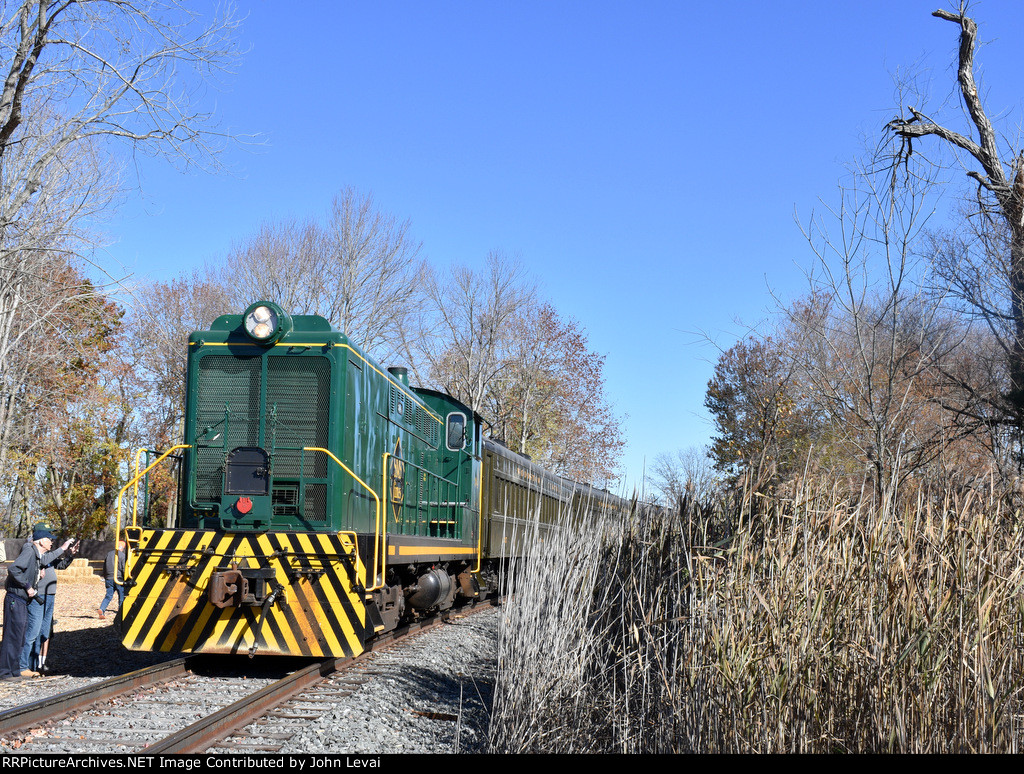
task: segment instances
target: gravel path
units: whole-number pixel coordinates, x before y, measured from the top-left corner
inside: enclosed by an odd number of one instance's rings
[[[52,674],[13,683],[0,682],[0,710],[25,703],[31,698],[41,698],[80,687],[98,680],[118,675],[175,657],[169,654],[136,653],[125,650],[121,645],[112,613],[116,612],[117,597],[108,609],[106,619],[98,619],[97,609],[104,596],[104,584],[100,582],[59,582],[55,603],[54,630],[47,662]]]
[[[413,643],[375,654],[370,679],[351,695],[338,701],[316,721],[307,721],[283,751],[297,753],[428,753],[485,751],[489,704],[494,678],[497,627],[500,619],[500,608],[481,612],[432,629],[418,636]],[[121,646],[110,609],[105,620],[96,615],[104,590],[102,583],[67,582],[58,584],[55,632],[48,661],[54,674],[13,683],[0,683],[0,710],[176,657],[178,655],[128,652]]]

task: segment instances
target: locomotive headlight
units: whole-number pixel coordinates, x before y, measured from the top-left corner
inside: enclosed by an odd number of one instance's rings
[[[250,336],[259,340],[266,340],[270,338],[277,328],[278,316],[272,309],[265,305],[261,305],[256,307],[246,315],[245,322],[246,329]]]
[[[267,301],[261,301],[250,306],[246,311],[243,318],[244,329],[251,338],[258,342],[268,344],[281,337],[290,327],[290,318],[274,303]]]

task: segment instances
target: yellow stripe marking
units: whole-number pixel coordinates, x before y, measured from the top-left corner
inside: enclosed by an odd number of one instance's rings
[[[437,555],[437,554],[452,555],[473,555],[476,550],[472,547],[466,547],[450,548],[442,546],[431,547],[429,546],[395,546],[392,544],[389,548],[389,555],[396,556]]]
[[[202,576],[196,580],[194,585],[188,593],[179,596],[180,605],[176,607],[178,612],[170,628],[166,641],[168,646],[176,640],[186,622],[190,618],[190,614],[197,606],[202,605],[202,611],[194,623],[184,643],[184,648],[190,650],[194,648],[198,640],[199,634],[205,626],[211,615],[215,615],[216,608],[206,602],[206,588],[210,573],[204,572]],[[214,555],[223,555],[231,543],[231,537],[224,534],[214,550]],[[213,641],[217,641],[217,637],[221,632],[223,627],[215,625]],[[216,561],[209,566],[216,567]]]
[[[315,609],[308,612],[303,610],[297,612],[297,617],[304,619],[308,616],[313,616],[313,621],[307,621],[307,628],[312,638],[309,643],[309,647],[316,649],[322,647],[316,636],[317,628],[329,648],[334,652],[341,652],[341,645],[327,618],[317,619]],[[299,534],[299,544],[304,552],[311,555],[323,554],[326,547],[322,545],[318,547],[312,544],[312,534]],[[305,577],[300,582],[306,585],[306,595],[312,604],[316,603],[314,584],[320,584],[322,580]],[[321,586],[330,605],[337,602],[331,589],[325,584]],[[327,562],[320,561],[321,565],[326,566]]]
[[[266,646],[260,646],[298,654],[300,650],[291,625],[280,608],[275,604],[268,610],[267,619],[262,628],[262,633],[267,642]],[[287,573],[289,567],[287,557],[283,557],[276,563],[275,574],[275,580],[283,589],[284,598],[283,602],[284,606],[293,610],[296,602],[294,593],[289,593],[289,581]],[[270,555],[276,550],[267,535],[256,536],[256,544],[261,554]],[[285,639],[283,643],[277,640],[271,627],[271,623],[275,624],[281,632],[281,636]],[[289,536],[282,536],[289,550],[293,548]],[[258,614],[263,614],[261,608]]]
[[[152,649],[158,632],[158,626],[152,626],[143,637],[141,629],[149,620],[160,594],[168,583],[178,586],[184,582],[180,579],[168,579],[164,582],[156,581],[154,588],[154,593],[143,600],[136,596],[147,584],[154,573],[159,573],[163,570],[143,560],[135,563],[137,568],[141,564],[141,574],[136,578],[137,583],[129,592],[126,603],[132,600],[140,606],[134,625],[125,638],[128,642],[135,642],[141,638],[147,648]],[[180,553],[179,545],[188,540],[193,533],[185,533],[180,544],[172,544],[178,535],[170,531],[145,533],[149,538],[145,548],[162,551],[170,549]],[[172,590],[164,604],[172,605],[179,595]],[[201,552],[205,547],[205,541],[194,549]],[[163,612],[159,618],[164,619]]]
[[[247,535],[228,557],[225,552],[238,535],[185,531],[154,530],[144,532],[139,543],[158,558],[156,562],[139,559],[137,581],[131,592],[137,594],[149,581],[149,593],[146,597],[130,596],[125,599],[137,617],[131,631],[125,633],[124,642],[129,648],[168,651],[174,649],[196,652],[244,652],[255,643],[255,631],[263,610],[260,606],[217,608],[210,604],[207,595],[210,573],[235,561],[244,567],[258,556],[271,556],[276,550],[268,535]],[[261,629],[261,652],[299,655],[306,651],[314,656],[337,655],[362,652],[363,646],[357,632],[366,629],[366,606],[358,593],[351,587],[340,561],[325,557],[337,551],[330,541],[334,535],[302,533],[280,536],[285,553],[305,555],[312,569],[323,569],[326,574],[316,579],[307,577],[293,583],[288,574],[294,563],[286,558],[274,563],[276,580],[285,588],[284,607],[272,605]],[[201,576],[192,579],[189,575],[171,576],[167,571],[173,564],[196,568],[198,561],[209,564]],[[363,571],[350,536],[341,535],[341,548],[356,558],[358,572]],[[345,609],[340,600],[347,596],[352,613]],[[206,549],[215,555],[213,559],[198,556]],[[336,613],[337,623],[325,615],[326,609]],[[199,536],[200,543],[190,549],[184,548]],[[166,595],[164,603],[157,607],[157,596]],[[340,581],[340,593],[330,584]],[[200,640],[202,630],[209,627],[206,637]],[[177,648],[176,641],[183,635],[187,635]]]

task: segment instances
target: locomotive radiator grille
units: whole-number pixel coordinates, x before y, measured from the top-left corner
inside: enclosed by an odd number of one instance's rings
[[[328,526],[326,495],[328,461],[320,455],[306,455],[302,449],[309,446],[325,447],[328,443],[330,425],[331,361],[323,356],[268,355],[264,357],[220,354],[207,354],[198,360],[195,399],[194,503],[202,510],[219,506],[225,511],[231,504],[223,496],[230,491],[225,485],[225,464],[233,450],[243,447],[258,447],[267,453],[273,491],[278,498],[288,498],[291,489],[298,493],[293,502],[272,512],[280,518],[273,523],[280,529],[322,529]]]
[[[247,653],[255,646],[255,653],[317,657],[356,655],[362,651],[369,627],[363,599],[350,578],[351,567],[360,573],[349,538],[335,533],[279,533],[255,534],[181,530],[145,530],[133,547],[128,569],[133,583],[126,589],[121,638],[127,649],[170,652]],[[261,623],[263,608],[257,605],[214,606],[208,596],[212,575],[230,566],[274,569],[269,585],[280,589],[279,594],[266,608],[266,619]]]

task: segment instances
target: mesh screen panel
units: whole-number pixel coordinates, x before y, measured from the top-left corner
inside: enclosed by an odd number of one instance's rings
[[[273,470],[275,477],[299,477],[303,447],[326,447],[328,440],[330,363],[325,358],[297,357],[271,357],[268,362],[267,408],[274,421],[268,424],[268,447],[274,455]],[[328,459],[321,453],[306,453],[304,476],[325,477]]]
[[[305,492],[305,521],[313,526],[326,526],[327,521],[326,516],[326,507],[327,493],[326,484],[307,484]]]
[[[199,359],[198,389],[196,415],[196,497],[199,502],[218,500],[222,494],[224,454],[238,446],[258,446],[260,405],[260,358],[228,355],[210,355]]]
[[[301,452],[304,447],[328,447],[330,379],[330,361],[322,357],[274,356],[267,360],[267,447],[273,455],[272,466],[274,478],[326,478],[330,462],[325,454],[317,452]],[[307,522],[326,522],[326,491],[324,485],[307,484],[304,516]],[[286,504],[279,499],[279,505]],[[283,493],[278,497],[288,497]]]

